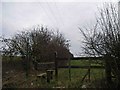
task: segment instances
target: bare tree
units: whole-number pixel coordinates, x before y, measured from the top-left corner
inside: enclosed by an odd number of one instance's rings
[[[3,53],[9,56],[11,55],[14,56],[18,55],[22,57],[23,61],[24,68],[26,71],[26,76],[28,76],[28,72],[30,68],[31,64],[32,61],[36,69],[36,62],[43,62],[50,61],[48,62],[54,61],[54,52],[57,51],[59,56],[62,57],[68,57],[69,49],[69,42],[64,38],[63,34],[61,34],[58,30],[56,33],[46,27],[40,26],[42,27],[38,26],[33,28],[28,31],[23,31],[17,34],[11,38],[8,39],[4,38],[3,37],[3,41],[6,45],[3,49],[3,51],[6,53]]]
[[[116,5],[109,3],[111,4],[104,4],[102,9],[99,9],[99,16],[97,18],[97,22],[93,29],[90,29],[91,30],[89,31],[93,33],[87,33],[87,32],[83,30],[89,30],[89,29],[86,29],[82,30],[84,29],[79,28],[82,33],[84,37],[84,44],[85,46],[83,47],[85,51],[85,53],[90,55],[97,56],[103,56],[105,61],[106,70],[106,74],[107,82],[110,83],[111,83],[112,79],[111,78],[111,73],[113,73],[115,75],[117,83],[117,87],[118,86],[120,85],[120,46],[119,48],[120,44],[120,29],[118,21],[118,13]]]

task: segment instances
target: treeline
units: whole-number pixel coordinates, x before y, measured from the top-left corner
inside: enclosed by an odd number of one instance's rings
[[[69,51],[69,44],[68,40],[66,40],[62,33],[58,32],[60,31],[56,31],[56,32],[51,30],[46,27],[40,26],[37,27],[30,29],[32,30],[27,31],[23,31],[17,34],[10,39],[11,38],[7,39],[4,38],[3,41],[5,44],[4,48],[3,49],[3,54],[9,56],[14,56],[18,55],[24,57],[29,56],[28,58],[35,60],[37,60],[39,62],[43,62],[50,61],[54,60],[54,55],[56,52],[58,57],[67,58],[71,53]]]
[[[10,60],[9,64],[12,63],[13,58],[15,61],[16,57],[16,56],[21,58],[21,63],[22,67],[26,72],[26,76],[28,76],[28,73],[31,68],[37,69],[37,64],[43,62],[54,62],[55,60],[55,54],[57,58],[64,58],[73,57],[69,50],[69,44],[68,40],[66,40],[63,34],[58,31],[54,31],[51,29],[46,28],[48,27],[38,26],[33,28],[32,28],[29,30],[20,32],[16,34],[11,38],[2,38],[2,43],[3,41],[4,45],[2,48],[2,52],[4,57],[8,57],[10,58],[6,58]],[[58,63],[60,64],[64,64],[68,62],[65,59],[64,63],[62,59],[62,63]],[[3,68],[6,68],[5,60],[2,61],[4,61]],[[16,66],[14,61],[14,63],[10,65],[9,66]],[[60,61],[59,59],[58,61]]]

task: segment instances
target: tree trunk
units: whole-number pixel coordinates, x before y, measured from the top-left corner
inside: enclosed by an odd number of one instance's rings
[[[107,84],[110,85],[112,81],[111,68],[111,66],[110,61],[111,61],[110,58],[111,60],[110,55],[106,55],[105,58],[105,72]]]

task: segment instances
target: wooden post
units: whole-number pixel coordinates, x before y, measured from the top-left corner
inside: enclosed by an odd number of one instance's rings
[[[88,77],[90,83],[90,67],[88,70]]]
[[[29,38],[27,38],[27,43],[26,48],[27,46],[26,58],[26,77],[28,77],[30,66],[30,60],[29,49],[30,49],[29,46]]]
[[[50,80],[53,79],[53,70],[47,70],[47,82],[50,83]]]
[[[55,52],[55,76],[56,82],[58,79],[58,67],[57,56],[57,52]]]
[[[110,62],[111,58],[110,57],[112,56],[108,55],[105,55],[105,71],[107,83],[110,84],[112,81],[111,69]]]
[[[47,82],[50,83],[51,76],[51,72],[49,71],[47,71]]]
[[[89,64],[88,75],[88,79],[90,83],[90,74],[91,64],[90,57],[89,60]]]
[[[70,56],[68,57],[69,65],[69,79],[71,82],[71,63]]]

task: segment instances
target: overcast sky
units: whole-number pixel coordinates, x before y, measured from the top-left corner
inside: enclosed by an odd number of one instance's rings
[[[78,56],[81,51],[81,42],[82,38],[80,33],[78,27],[90,27],[94,25],[95,23],[95,13],[97,13],[97,7],[101,7],[99,6],[103,3],[101,2],[3,2],[2,5],[2,35],[9,37],[15,34],[16,32],[24,30],[23,28],[27,29],[37,25],[43,25],[47,26],[51,28],[57,29],[65,35],[66,39],[70,40],[71,48],[70,46],[70,51],[76,56]]]

